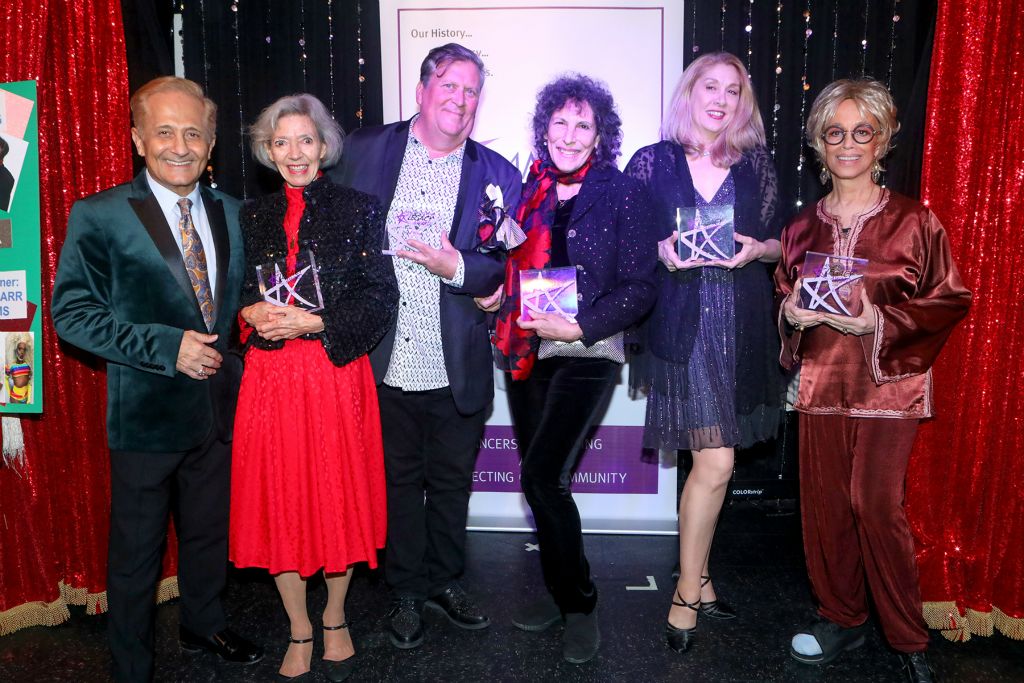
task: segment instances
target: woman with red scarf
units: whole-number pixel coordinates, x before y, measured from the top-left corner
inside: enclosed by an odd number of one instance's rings
[[[521,485],[536,522],[544,580],[549,594],[516,610],[512,622],[520,629],[537,632],[564,620],[563,657],[577,665],[590,659],[598,652],[597,594],[584,551],[579,513],[571,495],[570,480],[582,453],[586,434],[599,421],[622,364],[623,332],[637,322],[653,304],[656,251],[649,224],[645,192],[638,183],[624,176],[615,166],[621,139],[621,122],[608,89],[583,75],[558,78],[540,91],[532,123],[537,160],[531,169],[517,217],[528,239],[509,255],[495,335],[500,367],[506,370],[507,395],[521,456]],[[528,269],[575,268],[578,313],[571,317],[531,311],[531,320],[521,319],[520,272]]]

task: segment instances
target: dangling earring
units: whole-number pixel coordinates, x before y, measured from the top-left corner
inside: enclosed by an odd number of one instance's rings
[[[820,172],[819,177],[820,181],[822,185],[827,185],[831,177],[830,173],[827,168],[828,167],[823,166]]]
[[[872,181],[876,184],[878,184],[880,180],[883,170],[879,162],[875,160],[872,167],[871,174]]]

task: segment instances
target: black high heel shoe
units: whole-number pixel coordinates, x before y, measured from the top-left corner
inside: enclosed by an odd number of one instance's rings
[[[333,683],[340,683],[345,680],[352,674],[355,669],[356,663],[356,656],[354,653],[352,656],[343,660],[322,660],[324,668],[324,674],[327,679]],[[349,628],[349,622],[346,621],[337,626],[323,626],[324,631],[332,631]]]
[[[677,628],[670,623],[666,622],[665,631],[665,635],[668,646],[674,651],[678,653],[686,652],[690,647],[695,638],[695,634],[697,629],[696,625],[690,628]],[[693,603],[687,603],[677,589],[675,596],[679,598],[679,602],[672,600],[673,605],[682,607],[686,607],[696,612],[700,612],[700,604],[699,600]]]
[[[699,612],[708,617],[721,620],[734,619],[737,615],[733,608],[723,601],[717,599],[712,601],[699,603]],[[710,576],[706,575],[701,575],[701,587],[706,586],[711,580]]]
[[[279,672],[277,674],[277,680],[281,682],[300,682],[312,680],[311,677],[311,669],[295,676],[287,676]],[[313,636],[303,639],[297,639],[289,636],[289,642],[295,644],[305,644],[313,642]]]

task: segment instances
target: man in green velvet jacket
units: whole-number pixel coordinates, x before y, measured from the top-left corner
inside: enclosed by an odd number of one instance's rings
[[[219,597],[226,580],[231,434],[241,361],[227,350],[238,308],[244,259],[236,199],[196,184],[208,161],[215,139],[216,106],[193,81],[163,76],[141,87],[132,98],[132,138],[147,167],[134,181],[80,200],[73,207],[54,285],[52,315],[59,337],[107,361],[108,408],[107,425],[111,470],[111,521],[107,582],[110,639],[115,681],[151,681],[154,669],[154,600],[169,512],[174,511],[179,543],[178,583],[181,596],[180,643],[186,651],[210,651],[231,662],[254,663],[263,650],[228,630]]]

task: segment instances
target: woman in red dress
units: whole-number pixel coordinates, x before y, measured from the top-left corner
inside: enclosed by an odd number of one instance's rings
[[[390,326],[397,309],[397,283],[382,251],[384,220],[379,205],[371,196],[332,184],[319,170],[339,161],[343,132],[318,99],[305,94],[281,98],[264,110],[250,130],[255,158],[284,177],[283,191],[248,202],[239,216],[245,241],[247,277],[241,296],[242,339],[247,354],[235,421],[231,501],[230,558],[237,567],[264,567],[273,575],[291,624],[290,643],[278,675],[287,681],[307,676],[311,669],[313,630],[306,606],[306,579],[323,569],[329,597],[324,613],[324,672],[330,681],[344,680],[354,668],[354,649],[343,610],[353,563],[366,562],[373,568],[386,537],[386,508],[382,445],[375,381],[366,355]],[[274,288],[275,265],[288,280]],[[322,304],[310,283],[318,276]]]

